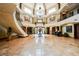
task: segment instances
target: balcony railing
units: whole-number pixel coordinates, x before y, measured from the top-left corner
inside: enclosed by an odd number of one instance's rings
[[[62,25],[62,24],[71,23],[79,23],[79,14],[76,14],[76,15],[69,17],[61,21],[57,22],[58,23]]]

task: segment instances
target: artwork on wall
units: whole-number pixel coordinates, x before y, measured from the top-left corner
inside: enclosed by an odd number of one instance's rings
[[[66,32],[72,33],[72,26],[66,26]]]
[[[28,17],[24,16],[25,21],[29,21]]]
[[[55,20],[55,17],[52,17],[49,19],[51,23],[53,21]]]

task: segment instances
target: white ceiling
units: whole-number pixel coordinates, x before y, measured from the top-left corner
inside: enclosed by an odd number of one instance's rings
[[[44,4],[46,9],[51,9],[49,8],[56,7],[54,6],[58,3],[24,3],[22,4],[31,9],[35,8],[34,5],[40,4]]]
[[[24,6],[28,8],[33,9],[34,8],[34,4],[36,3],[23,3]]]
[[[46,9],[49,9],[56,6],[58,4],[56,3],[45,3]]]
[[[39,7],[41,7],[41,11],[42,11],[41,14],[45,14],[45,10],[47,14],[52,8],[53,8],[57,6],[57,3],[23,3],[23,5],[24,7],[30,9],[25,11],[28,13],[33,14],[33,10],[34,12],[35,13],[41,12],[39,10]],[[31,12],[32,13],[29,12],[30,10]],[[34,10],[35,10],[36,11],[34,11]],[[51,12],[50,11],[50,13],[51,13]]]

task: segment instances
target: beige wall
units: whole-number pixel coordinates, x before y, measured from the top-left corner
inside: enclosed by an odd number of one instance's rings
[[[0,25],[4,26],[5,28],[12,27],[13,31],[19,34],[26,36],[26,34],[18,24],[17,20],[15,16],[14,12],[16,12],[16,4],[8,3],[0,3]]]
[[[0,25],[1,25],[7,28],[7,27],[12,25],[11,21],[12,22],[11,20],[13,20],[13,16],[12,18],[13,13],[16,9],[16,5],[12,4],[0,4]]]

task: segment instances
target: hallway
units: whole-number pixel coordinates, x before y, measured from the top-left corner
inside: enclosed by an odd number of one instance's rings
[[[0,12],[1,10],[0,15],[0,55],[3,56],[79,56],[79,3],[0,3]],[[8,40],[10,41],[7,41]]]
[[[9,41],[5,41],[5,39],[1,41],[0,42],[0,55],[15,56],[64,56],[62,55],[67,56],[71,56],[69,55],[73,56],[71,55],[75,56],[79,55],[79,40],[78,39],[68,38],[63,37],[59,37],[52,35],[43,35],[42,37],[38,37],[38,35],[30,35],[29,37],[23,38],[15,38]]]

